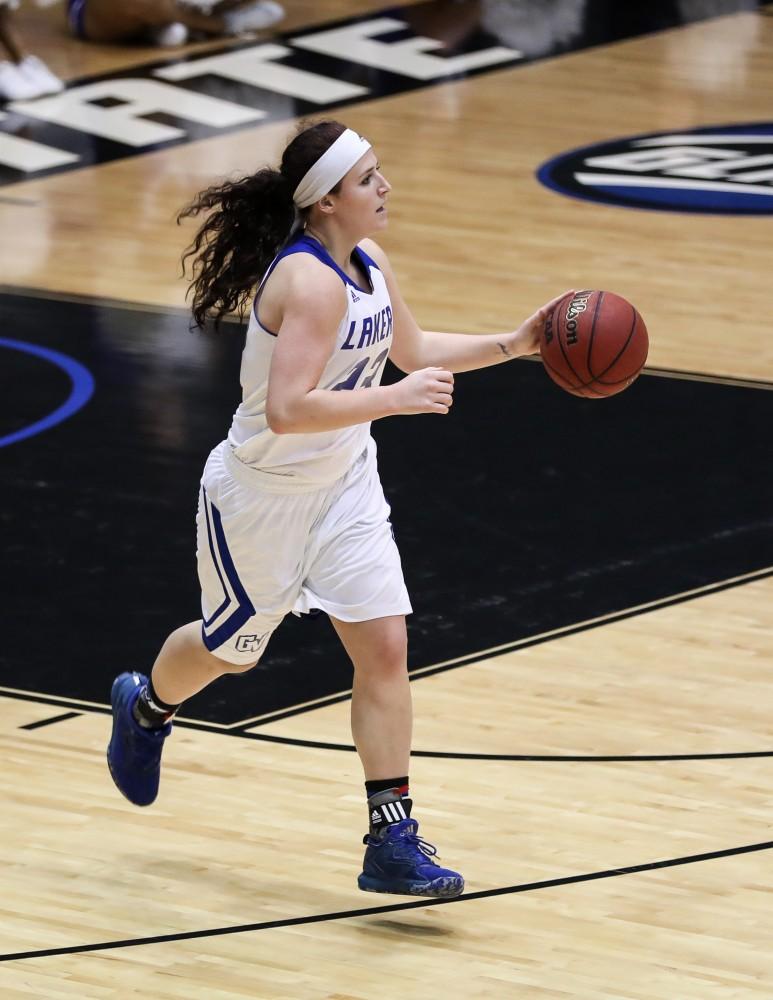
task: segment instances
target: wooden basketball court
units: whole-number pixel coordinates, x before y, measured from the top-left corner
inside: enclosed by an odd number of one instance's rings
[[[608,3],[428,3],[386,8],[372,1],[294,3],[276,36],[192,43],[181,51],[91,46],[64,33],[62,6],[21,8],[18,21],[36,51],[69,84],[65,97],[0,109],[0,363],[9,437],[65,393],[61,372],[41,389],[27,343],[73,358],[96,386],[73,419],[0,448],[7,475],[5,641],[0,684],[4,863],[0,909],[0,995],[5,998],[347,1000],[386,998],[608,998],[638,1000],[770,998],[773,968],[768,932],[773,768],[773,446],[773,342],[769,329],[771,210],[748,207],[771,187],[773,5],[721,3],[630,4],[627,20]],[[357,892],[365,811],[360,766],[349,737],[346,669],[318,624],[294,633],[265,670],[185,709],[166,750],[159,801],[142,811],[120,798],[105,767],[111,677],[123,668],[149,669],[158,638],[177,624],[178,602],[196,616],[192,521],[197,468],[219,438],[237,383],[210,400],[211,373],[238,371],[238,328],[229,326],[216,348],[188,333],[179,258],[191,231],[174,223],[179,208],[215,177],[249,171],[276,158],[299,116],[313,111],[314,86],[347,96],[318,105],[371,139],[393,188],[385,245],[416,318],[425,328],[485,332],[508,329],[564,288],[610,288],[634,302],[647,321],[652,344],[646,373],[619,399],[591,402],[563,395],[531,361],[521,363],[528,410],[509,400],[506,370],[468,382],[475,402],[437,433],[415,424],[429,466],[400,472],[400,441],[385,436],[383,478],[407,524],[399,542],[413,574],[415,751],[410,779],[423,834],[467,880],[466,894],[448,903]],[[745,135],[748,184],[699,165],[691,176],[709,184],[669,188],[665,169],[651,188],[692,198],[644,207],[645,171],[634,204],[620,203],[621,179],[572,197],[537,178],[539,169],[571,151],[643,136],[677,136],[716,162]],[[233,77],[267,43],[288,49],[270,57],[297,75],[266,74],[259,86]],[[106,111],[139,102],[124,145]],[[594,452],[592,475],[565,472],[578,448]],[[561,550],[575,543],[588,562],[562,569]],[[79,87],[82,91],[93,116],[73,125]],[[151,141],[140,134],[149,124],[178,131]],[[716,211],[699,201],[709,191],[727,198]],[[148,522],[151,551],[133,535]],[[24,172],[33,153],[49,166]]]

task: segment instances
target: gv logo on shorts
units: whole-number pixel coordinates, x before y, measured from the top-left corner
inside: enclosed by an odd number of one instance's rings
[[[677,133],[662,133],[624,138],[567,152],[542,165],[536,174],[541,183],[563,194],[610,205],[669,211],[735,215],[773,214],[773,122],[752,122],[747,124],[695,129]]]
[[[235,649],[239,652],[258,652],[267,634],[259,635],[252,635],[240,635],[237,640]]]

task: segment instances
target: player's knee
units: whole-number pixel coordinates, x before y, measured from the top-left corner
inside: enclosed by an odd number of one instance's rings
[[[395,635],[382,637],[376,648],[372,649],[372,659],[375,665],[376,673],[383,679],[393,679],[407,672],[407,642],[405,636]]]
[[[408,647],[407,632],[404,626],[403,627],[392,629],[386,639],[386,643],[385,654],[393,661],[407,667],[407,653]]]

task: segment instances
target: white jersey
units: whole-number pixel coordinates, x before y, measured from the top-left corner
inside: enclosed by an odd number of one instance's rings
[[[242,402],[236,410],[228,436],[228,443],[238,461],[260,473],[261,486],[285,492],[323,488],[344,475],[366,448],[370,437],[370,421],[331,431],[277,435],[268,428],[266,409],[269,371],[277,334],[265,329],[257,319],[260,288],[250,317],[241,367]],[[354,251],[369,279],[370,287],[362,288],[340,269],[320,243],[303,233],[276,257],[261,284],[261,290],[279,260],[291,254],[302,252],[309,253],[334,270],[346,286],[347,310],[339,326],[333,351],[316,387],[328,390],[353,390],[379,385],[392,340],[392,309],[385,280],[376,263],[359,246]]]

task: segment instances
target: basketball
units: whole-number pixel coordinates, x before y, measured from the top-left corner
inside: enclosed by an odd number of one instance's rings
[[[649,342],[645,324],[635,307],[623,297],[608,291],[585,290],[575,292],[561,300],[548,317],[542,332],[540,350],[545,369],[554,382],[567,392],[589,398],[601,398],[616,394],[629,387],[639,374],[647,359]]]

